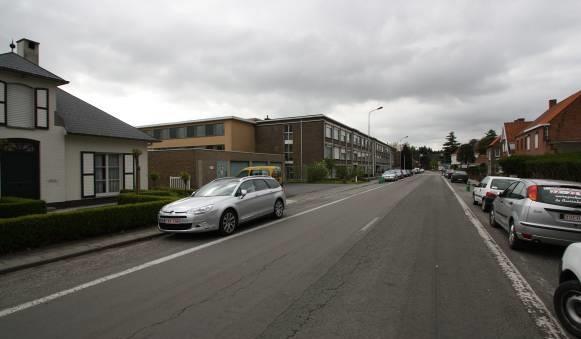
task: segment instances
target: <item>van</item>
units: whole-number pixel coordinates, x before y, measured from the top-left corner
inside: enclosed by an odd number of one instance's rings
[[[277,166],[250,166],[252,167],[247,167],[241,170],[237,175],[238,178],[242,177],[262,175],[270,176],[277,180],[279,184],[283,185],[283,178],[281,168]]]

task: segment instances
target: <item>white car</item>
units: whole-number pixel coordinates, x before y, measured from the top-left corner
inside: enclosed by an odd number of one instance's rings
[[[554,308],[557,316],[562,325],[572,334],[581,338],[581,243],[574,243],[567,248],[562,258],[560,270],[559,285],[555,292],[553,300],[554,304]]]
[[[492,201],[502,192],[507,188],[515,181],[519,179],[512,177],[492,176],[487,176],[478,184],[474,187],[473,192],[473,205],[481,205],[481,207],[484,212],[488,212],[492,205]]]
[[[385,181],[396,181],[400,178],[398,174],[395,170],[388,170],[390,171],[385,171],[382,175],[383,179],[385,179]]]

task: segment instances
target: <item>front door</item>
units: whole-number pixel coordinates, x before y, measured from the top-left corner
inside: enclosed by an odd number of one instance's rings
[[[38,152],[38,142],[30,140],[20,139],[4,139],[0,141],[0,175],[1,195],[6,196],[39,199],[39,175]]]

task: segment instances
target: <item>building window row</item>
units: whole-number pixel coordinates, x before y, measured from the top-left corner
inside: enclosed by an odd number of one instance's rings
[[[346,143],[350,143],[364,149],[370,149],[371,144],[370,139],[364,137],[360,135],[355,134],[345,129],[340,128],[329,124],[325,124],[325,137],[327,138]]]
[[[146,133],[155,138],[160,140],[173,139],[188,138],[197,137],[201,137],[224,136],[224,123],[219,123],[217,124],[212,124],[198,125],[178,127],[162,128],[158,128],[146,131]]]

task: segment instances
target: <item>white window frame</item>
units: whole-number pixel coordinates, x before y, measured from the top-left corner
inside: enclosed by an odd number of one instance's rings
[[[537,131],[534,136],[534,148],[537,149],[539,148],[539,134]]]
[[[527,135],[525,139],[526,146],[526,150],[530,150],[531,148],[531,144],[530,135]]]

